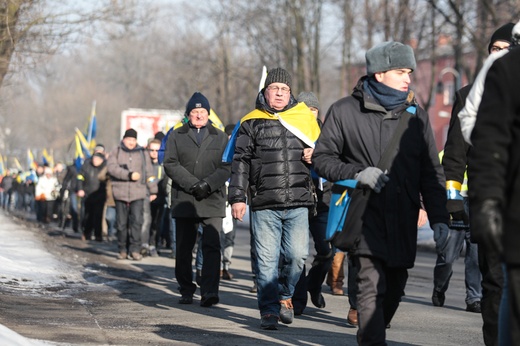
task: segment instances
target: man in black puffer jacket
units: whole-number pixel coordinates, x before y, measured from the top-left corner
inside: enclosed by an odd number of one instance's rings
[[[311,158],[314,144],[319,134],[319,127],[315,117],[304,103],[297,103],[291,93],[291,77],[288,72],[281,68],[275,68],[268,73],[263,89],[257,96],[256,109],[241,119],[232,164],[232,175],[229,187],[229,201],[232,206],[232,216],[241,221],[246,211],[246,196],[249,188],[251,201],[253,246],[256,253],[258,296],[258,304],[261,316],[261,328],[270,330],[277,329],[278,318],[285,324],[292,323],[294,313],[291,299],[308,253],[309,231],[308,212],[315,202],[312,191],[312,181],[310,173]]]

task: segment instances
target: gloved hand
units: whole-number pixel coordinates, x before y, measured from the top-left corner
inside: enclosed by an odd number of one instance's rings
[[[436,244],[436,250],[438,254],[440,254],[444,252],[448,244],[450,237],[450,230],[447,224],[441,223],[437,223],[432,225],[432,228],[434,232],[434,240]]]
[[[463,221],[467,226],[469,223],[469,217],[465,210],[464,205],[464,200],[449,199],[446,204],[447,210],[450,214],[453,220],[456,221]]]
[[[206,181],[202,180],[200,180],[200,181],[194,184],[190,189],[190,193],[199,201],[206,198],[210,195],[211,190],[209,185]]]
[[[368,187],[374,191],[374,192],[379,193],[389,179],[389,177],[384,174],[382,170],[376,167],[368,167],[358,173],[355,177],[356,180],[358,180],[360,185]]]
[[[472,225],[470,230],[471,236],[471,240],[494,250],[501,254],[503,249],[502,242],[503,227],[502,226],[503,220],[502,215],[502,211],[497,200],[487,199],[482,202],[472,206],[471,221]]]

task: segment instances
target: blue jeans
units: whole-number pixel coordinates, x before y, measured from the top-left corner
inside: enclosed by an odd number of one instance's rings
[[[464,259],[465,265],[466,304],[470,304],[481,300],[482,296],[481,275],[478,262],[478,245],[470,242],[470,230],[465,231],[450,229],[450,238],[445,250],[442,254],[438,254],[435,268],[434,269],[434,289],[439,292],[443,293],[447,291],[450,279],[453,273],[452,266],[454,262],[458,259],[464,245],[466,243],[466,254]],[[467,199],[465,199],[466,212],[467,210]]]
[[[107,228],[108,228],[107,232],[108,236],[115,236],[117,231],[115,227],[116,223],[116,208],[111,206],[107,206],[106,208],[105,217],[107,224]]]
[[[434,269],[434,289],[439,292],[445,293],[448,288],[450,279],[453,273],[452,266],[454,262],[458,259],[465,242],[466,245],[466,254],[464,259],[465,265],[466,304],[470,304],[476,301],[480,301],[482,296],[481,279],[481,275],[478,264],[478,245],[470,242],[470,230],[464,231],[450,229],[450,239],[445,251],[437,257],[436,265]]]
[[[299,208],[276,210],[260,210],[252,212],[252,223],[253,243],[256,254],[256,277],[258,289],[257,294],[258,304],[261,316],[270,314],[278,316],[280,309],[280,300],[292,298],[295,288],[303,269],[305,261],[308,255],[309,235],[308,208]]]
[[[506,264],[503,264],[504,277],[504,281],[502,291],[502,295],[500,303],[498,321],[498,346],[508,346],[513,344],[510,333],[510,320],[509,315],[510,311],[509,298],[509,293]]]

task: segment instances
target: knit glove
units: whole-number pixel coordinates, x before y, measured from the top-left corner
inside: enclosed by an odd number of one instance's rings
[[[373,190],[374,192],[379,193],[381,190],[389,180],[389,177],[384,174],[382,170],[376,167],[368,167],[356,174],[355,178],[359,183],[363,187],[367,187]]]
[[[450,231],[449,226],[443,223],[437,223],[432,225],[432,228],[434,232],[434,240],[436,244],[436,250],[438,254],[440,254],[444,253],[449,241],[450,237]]]
[[[483,245],[501,254],[503,249],[502,241],[503,229],[503,222],[502,211],[497,200],[488,199],[474,205],[472,205],[471,222],[471,227],[470,232],[472,241]]]
[[[206,181],[202,180],[200,180],[200,181],[194,184],[190,189],[190,193],[199,201],[206,198],[210,195],[211,190],[209,185]]]

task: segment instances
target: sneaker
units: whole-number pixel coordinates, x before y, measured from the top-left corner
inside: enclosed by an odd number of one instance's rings
[[[294,311],[291,298],[283,300],[280,301],[281,306],[280,311],[280,319],[282,323],[286,324],[290,324],[293,322],[294,316]]]
[[[133,252],[131,255],[132,259],[136,261],[140,261],[142,259],[142,255],[138,252]]]
[[[225,269],[221,271],[221,278],[224,280],[231,280],[233,279],[233,275],[227,270]]]
[[[466,311],[469,312],[477,313],[481,313],[481,302],[479,301],[475,301],[475,302],[468,304],[467,305]]]
[[[444,305],[445,299],[445,294],[437,291],[434,289],[432,296],[432,302],[434,306],[441,307]]]
[[[140,253],[142,256],[146,256],[148,254],[149,250],[149,245],[147,244],[142,244],[141,246]]]
[[[150,246],[149,251],[149,255],[152,257],[158,257],[158,253],[156,248],[154,247],[156,246]]]
[[[120,260],[127,259],[127,253],[125,252],[121,252],[117,255],[117,259]]]
[[[279,320],[278,316],[269,314],[261,317],[261,328],[265,330],[277,330],[278,328],[278,320]]]

